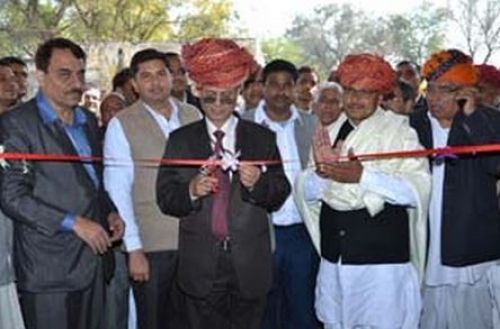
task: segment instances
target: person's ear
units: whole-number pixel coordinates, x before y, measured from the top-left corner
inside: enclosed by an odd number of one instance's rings
[[[46,74],[44,71],[40,70],[36,70],[35,75],[36,79],[38,83],[38,85],[42,87],[44,84],[44,82]]]
[[[191,91],[192,93],[195,97],[200,98],[202,90],[203,90],[203,86],[201,85],[195,84]]]

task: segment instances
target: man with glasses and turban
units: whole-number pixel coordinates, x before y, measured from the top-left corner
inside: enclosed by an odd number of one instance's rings
[[[493,291],[496,287],[492,272],[500,258],[500,213],[496,192],[496,183],[500,159],[498,155],[471,154],[447,157],[438,157],[431,159],[432,173],[432,188],[429,209],[429,249],[424,284],[421,328],[426,329],[492,328],[492,308],[498,308],[498,303],[494,301]],[[451,49],[435,53],[423,64],[422,75],[428,81],[425,110],[411,115],[411,123],[418,133],[421,143],[428,148],[495,143],[500,142],[500,113],[490,108],[482,107],[476,103],[478,75],[470,57],[458,50]]]
[[[270,289],[272,261],[268,214],[281,206],[290,193],[290,186],[284,173],[274,133],[256,124],[240,119],[234,114],[241,85],[256,66],[252,56],[244,49],[231,40],[209,38],[183,47],[182,55],[189,76],[194,82],[206,117],[172,133],[167,144],[164,158],[168,161],[177,160],[176,164],[166,164],[161,167],[157,181],[157,202],[163,213],[180,217],[179,240],[179,263],[177,279],[184,297],[184,323],[191,329],[260,328],[267,293]],[[207,161],[203,167],[182,165],[183,160]]]
[[[418,274],[422,274],[425,255],[426,233],[426,212],[430,181],[427,162],[421,158],[393,158],[385,160],[359,161],[355,154],[421,149],[416,133],[408,124],[408,118],[383,110],[380,106],[383,95],[392,92],[396,77],[392,68],[383,58],[370,54],[348,55],[338,68],[338,77],[343,89],[343,113],[329,129],[319,128],[314,136],[312,165],[297,178],[295,195],[298,200],[305,219],[312,222],[307,227],[317,226],[309,231],[316,245],[320,248],[321,260],[316,289],[316,313],[327,329],[378,328],[395,328],[414,329],[418,327],[421,305],[420,290]]]

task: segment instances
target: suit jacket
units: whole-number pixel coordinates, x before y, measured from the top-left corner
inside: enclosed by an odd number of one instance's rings
[[[295,139],[300,160],[302,170],[306,169],[309,159],[310,150],[311,150],[312,137],[318,121],[316,116],[312,114],[306,113],[299,111],[299,115],[300,119],[294,122],[294,127]],[[241,118],[255,122],[255,117],[256,109],[252,109],[242,114]]]
[[[0,183],[0,200],[4,212],[15,221],[14,245],[16,261],[16,269],[19,289],[34,292],[59,292],[83,289],[91,283],[96,273],[96,266],[102,263],[86,244],[72,232],[63,232],[60,226],[66,214],[80,215],[100,223],[106,228],[106,217],[114,207],[104,191],[102,181],[102,166],[93,164],[100,183],[99,188],[95,185],[82,164],[78,162],[42,161],[34,162],[10,161],[3,174]],[[78,155],[60,121],[43,122],[35,98],[0,116],[0,138],[6,152],[14,152],[65,155]],[[101,146],[96,118],[91,112],[84,110],[87,120],[84,127],[92,152],[92,156],[101,156]]]
[[[279,164],[269,166],[251,191],[241,186],[237,172],[232,174],[230,208],[228,223],[231,242],[231,255],[242,295],[248,298],[263,297],[268,291],[271,285],[271,266],[272,262],[268,218],[268,213],[280,208],[290,193],[290,185],[283,171],[283,166]],[[190,295],[204,297],[210,292],[215,275],[218,248],[216,240],[211,231],[211,220],[212,196],[208,196],[192,202],[189,193],[189,182],[198,172],[198,168],[183,166],[161,166],[157,182],[157,201],[160,208],[164,213],[181,218],[179,231],[179,257],[178,278],[181,288]],[[175,159],[182,158],[206,159],[213,154],[205,120],[203,119],[175,131],[171,134],[166,147],[165,158]],[[280,160],[274,133],[265,128],[244,120],[239,120],[236,132],[236,141],[235,150],[241,152],[240,160]]]
[[[482,154],[478,155],[462,155],[457,159],[445,158],[445,175],[443,187],[441,256],[443,264],[449,266],[467,266],[500,258],[500,212],[496,192],[496,186],[497,176],[500,171],[500,156],[493,154]],[[474,113],[467,117],[461,111],[455,116],[450,131],[447,145],[474,145],[500,142],[500,112],[490,108],[479,107]],[[410,123],[417,131],[421,144],[428,149],[433,147],[431,124],[426,107],[411,114]]]

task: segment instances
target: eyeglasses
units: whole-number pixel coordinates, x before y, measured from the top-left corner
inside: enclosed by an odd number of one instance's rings
[[[373,91],[361,90],[359,90],[347,87],[344,87],[344,95],[349,95],[359,97],[367,97],[376,95],[377,93]]]
[[[235,96],[216,94],[218,95],[208,95],[200,98],[202,104],[208,105],[212,105],[216,104],[218,99],[220,105],[224,105],[228,106],[230,105],[234,105],[236,101],[236,97]]]

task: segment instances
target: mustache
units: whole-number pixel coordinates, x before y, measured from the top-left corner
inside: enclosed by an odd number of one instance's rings
[[[83,92],[83,89],[79,88],[74,88],[66,92],[66,94],[72,94],[74,93],[83,94],[84,90]]]
[[[365,106],[361,104],[350,104],[347,106],[346,104],[345,108],[352,109],[361,109],[365,108]]]

